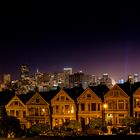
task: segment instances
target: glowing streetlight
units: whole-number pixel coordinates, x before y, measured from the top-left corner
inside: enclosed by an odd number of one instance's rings
[[[103,120],[102,124],[103,122],[103,127],[105,127],[105,111],[108,107],[109,106],[105,103],[103,104],[102,117],[102,122]]]
[[[104,110],[108,108],[108,106],[106,103],[104,104],[103,105]]]

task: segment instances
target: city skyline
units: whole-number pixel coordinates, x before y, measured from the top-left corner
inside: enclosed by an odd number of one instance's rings
[[[14,79],[19,77],[19,68],[21,64],[26,64],[30,65],[30,69],[31,73],[35,72],[38,67],[41,72],[54,72],[61,71],[65,67],[72,67],[76,71],[81,70],[85,73],[92,74],[99,76],[107,72],[113,79],[117,80],[122,79],[127,79],[128,74],[140,73],[139,61],[140,57],[139,53],[140,39],[140,23],[138,19],[137,8],[129,5],[114,7],[116,6],[109,7],[98,5],[93,8],[88,10],[78,9],[74,8],[72,12],[68,6],[65,10],[61,9],[55,7],[51,12],[46,11],[45,7],[41,7],[34,2],[32,4],[32,8],[28,7],[26,12],[23,12],[23,7],[16,12],[10,11],[10,13],[0,16],[1,18],[0,46],[1,50],[0,61],[0,75],[6,73],[10,73],[14,78]],[[38,9],[34,8],[38,5]]]

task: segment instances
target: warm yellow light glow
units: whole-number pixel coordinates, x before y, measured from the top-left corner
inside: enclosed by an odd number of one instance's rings
[[[45,110],[46,109],[42,108],[42,111],[45,112]]]
[[[74,113],[74,109],[72,105],[71,113]]]
[[[106,104],[104,104],[103,107],[105,109],[109,106]]]

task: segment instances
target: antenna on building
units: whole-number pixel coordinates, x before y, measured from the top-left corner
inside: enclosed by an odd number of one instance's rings
[[[37,67],[37,73],[39,73],[39,69]]]

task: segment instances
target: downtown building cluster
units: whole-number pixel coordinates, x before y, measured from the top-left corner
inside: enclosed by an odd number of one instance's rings
[[[0,85],[0,89],[1,91],[7,89],[14,89],[16,92],[16,94],[25,94],[31,91],[34,91],[37,87],[39,92],[48,91],[52,89],[54,89],[58,87],[63,88],[72,88],[76,86],[81,86],[85,89],[86,87],[101,84],[105,84],[110,88],[113,86],[112,81],[108,74],[103,74],[103,76],[102,77],[98,77],[94,75],[84,74],[82,71],[74,72],[74,74],[72,68],[64,68],[63,71],[59,72],[51,73],[45,73],[41,72],[37,69],[36,73],[32,75],[29,74],[29,66],[24,64],[20,66],[20,78],[16,80],[12,81],[11,79],[11,75],[9,74],[4,74],[3,78],[3,82]]]

